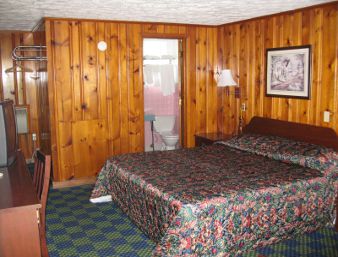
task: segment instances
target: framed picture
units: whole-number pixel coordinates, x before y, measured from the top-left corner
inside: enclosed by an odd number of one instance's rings
[[[289,97],[310,99],[310,79],[311,47],[309,44],[304,46],[277,48],[266,49],[266,56],[267,60],[266,67],[266,95],[274,97]]]

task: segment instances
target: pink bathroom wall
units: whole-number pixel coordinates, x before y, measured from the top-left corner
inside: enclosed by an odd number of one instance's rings
[[[179,109],[178,103],[179,99],[179,93],[177,89],[174,94],[169,96],[163,96],[163,95],[159,87],[146,87],[144,90],[144,108],[145,114],[164,115],[174,115],[177,117],[175,122],[174,133],[178,133]],[[150,122],[145,121],[145,149],[146,151],[150,149],[151,139],[151,135]],[[159,135],[154,131],[154,141],[156,146],[162,144],[162,141]]]

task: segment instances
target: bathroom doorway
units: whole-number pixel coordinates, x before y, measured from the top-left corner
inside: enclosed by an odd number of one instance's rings
[[[144,96],[144,119],[145,151],[173,150],[182,147],[183,137],[182,128],[183,130],[182,117],[183,110],[182,99],[182,92],[183,56],[182,39],[154,38],[143,38],[143,74]]]

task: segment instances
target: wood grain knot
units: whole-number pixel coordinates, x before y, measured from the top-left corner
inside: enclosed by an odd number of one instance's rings
[[[82,111],[83,110],[86,110],[87,108],[87,104],[85,103],[84,102],[81,106]]]
[[[69,138],[64,146],[65,147],[71,146],[72,144],[72,138]]]
[[[89,55],[88,60],[89,65],[94,65],[94,59],[91,55],[90,57]]]

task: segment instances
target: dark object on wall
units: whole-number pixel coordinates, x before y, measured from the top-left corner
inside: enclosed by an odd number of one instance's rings
[[[271,48],[266,50],[266,96],[302,98],[309,99],[310,97],[310,77],[311,69],[310,71],[311,55],[311,46],[309,45],[279,48]]]
[[[10,100],[7,100],[0,102],[0,160],[0,167],[7,167],[11,165],[15,161],[17,148],[18,145],[17,132],[15,114],[13,103],[14,102]]]

